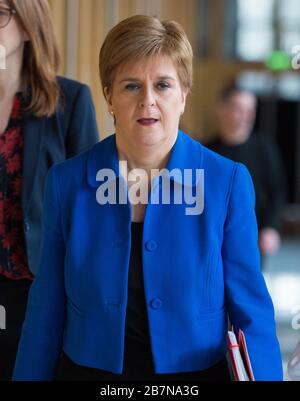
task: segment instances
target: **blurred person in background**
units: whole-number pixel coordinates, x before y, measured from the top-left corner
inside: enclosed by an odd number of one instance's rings
[[[259,246],[262,257],[262,268],[263,266],[264,256],[270,255],[276,253],[279,248],[281,240],[279,231],[280,221],[280,215],[286,199],[286,187],[284,169],[278,148],[275,143],[268,138],[260,136],[253,132],[253,129],[256,117],[257,99],[255,95],[249,91],[240,88],[234,83],[224,88],[218,102],[217,109],[217,116],[219,124],[219,130],[214,139],[205,145],[212,150],[234,161],[244,163],[249,170],[253,181],[256,195],[256,211],[259,233]]]
[[[6,51],[6,68],[0,70],[0,305],[4,307],[6,312],[6,330],[0,330],[0,380],[9,380],[12,373],[27,302],[28,292],[37,270],[41,247],[42,231],[43,196],[46,174],[53,164],[75,155],[87,149],[98,141],[98,133],[93,105],[89,89],[84,85],[57,76],[59,64],[59,56],[47,0],[0,0],[0,44]]]

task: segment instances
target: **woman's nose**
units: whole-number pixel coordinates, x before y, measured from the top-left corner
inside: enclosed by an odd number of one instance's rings
[[[155,105],[155,96],[152,90],[153,89],[146,89],[142,91],[140,101],[139,100],[139,105],[141,108],[152,107]]]

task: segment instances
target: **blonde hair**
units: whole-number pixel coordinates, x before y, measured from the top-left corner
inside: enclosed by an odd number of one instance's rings
[[[166,55],[172,59],[176,68],[180,82],[183,88],[189,91],[192,85],[193,66],[192,68],[193,51],[186,34],[180,24],[174,21],[167,20],[162,22],[158,18],[144,15],[135,15],[124,20],[117,24],[107,35],[100,51],[99,64],[100,76],[103,92],[105,95],[105,89],[110,92],[118,67],[134,60],[139,60],[144,57]]]
[[[29,41],[25,43],[23,60],[22,81],[23,93],[29,97],[28,111],[37,117],[50,116],[54,114],[58,103],[60,92],[56,77],[58,71],[60,59],[51,16],[51,11],[47,0],[9,0],[10,6],[17,11],[16,15],[21,27],[29,37]]]

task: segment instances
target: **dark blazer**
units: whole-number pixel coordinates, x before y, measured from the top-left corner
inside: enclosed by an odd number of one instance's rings
[[[23,128],[24,143],[23,164],[22,198],[23,221],[24,233],[29,267],[32,273],[36,274],[38,261],[40,256],[42,229],[43,195],[46,175],[49,169],[54,163],[63,161],[87,149],[96,143],[99,139],[94,107],[89,88],[85,85],[59,76],[58,80],[61,91],[61,105],[55,114],[49,118],[37,118],[29,113],[24,115]]]

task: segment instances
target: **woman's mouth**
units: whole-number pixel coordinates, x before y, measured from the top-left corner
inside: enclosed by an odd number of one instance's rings
[[[138,123],[144,126],[149,126],[153,125],[158,122],[158,120],[153,118],[142,118],[136,121],[138,122]]]

